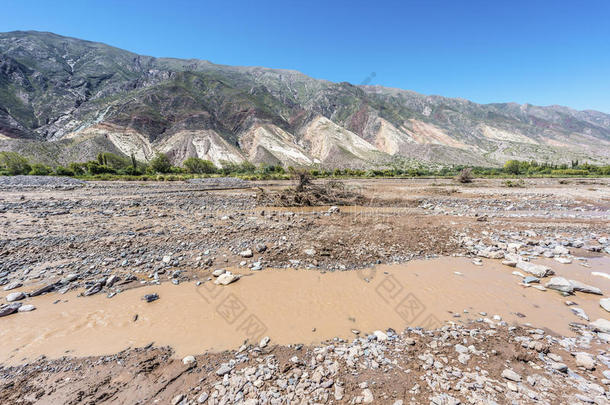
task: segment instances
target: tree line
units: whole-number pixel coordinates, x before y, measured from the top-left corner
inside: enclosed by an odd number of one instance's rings
[[[195,157],[186,158],[180,167],[173,165],[166,154],[160,153],[147,162],[138,161],[133,154],[129,158],[106,152],[98,154],[96,159],[86,162],[72,162],[66,165],[51,166],[36,162],[31,162],[25,157],[15,152],[0,152],[0,175],[52,175],[102,179],[124,178],[145,180],[152,176],[153,179],[179,179],[188,176],[199,176],[214,175],[237,176],[254,179],[269,178],[288,178],[294,168],[277,165],[263,165],[257,166],[247,161],[239,163],[224,161],[218,167],[211,161]],[[346,168],[340,169],[308,168],[309,174],[314,177],[419,177],[430,176],[449,177],[458,175],[468,168],[468,176],[474,177],[541,176],[610,176],[610,165],[601,166],[573,161],[569,164],[555,164],[530,161],[509,160],[501,167],[478,167],[458,165],[435,168],[425,167],[392,167],[380,169],[358,169]]]

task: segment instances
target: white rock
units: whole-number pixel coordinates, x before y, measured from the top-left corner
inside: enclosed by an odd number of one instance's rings
[[[259,347],[262,348],[266,347],[270,341],[270,338],[267,336],[266,336],[262,338],[259,344]]]
[[[543,265],[539,265],[528,262],[523,261],[519,261],[516,266],[517,268],[535,276],[540,278],[552,275],[554,274],[554,271],[548,267]]]
[[[581,282],[574,280],[569,280],[574,290],[586,293],[594,294],[598,295],[602,295],[602,291],[599,288],[587,285]]]
[[[220,275],[215,281],[214,283],[218,285],[227,285],[239,279],[239,276],[236,275],[229,272],[225,272],[225,273]]]
[[[367,388],[362,391],[362,395],[363,399],[362,402],[365,403],[372,403],[374,400],[373,394],[372,394],[371,390]]]
[[[184,357],[182,361],[184,365],[190,365],[196,363],[196,360],[194,356],[190,355],[185,357]]]
[[[512,370],[508,369],[504,369],[501,375],[504,378],[512,381],[519,382],[521,381],[521,376]]]
[[[566,279],[562,277],[553,277],[550,281],[545,284],[545,287],[551,289],[556,290],[562,292],[570,293],[573,292],[573,287],[569,280]]]
[[[383,341],[387,340],[388,336],[383,332],[379,330],[377,330],[372,333],[376,336],[376,337],[378,341]]]
[[[227,272],[226,271],[225,269],[218,269],[214,271],[213,271],[212,275],[215,277],[218,277],[223,274]]]
[[[25,298],[25,294],[22,292],[15,292],[8,294],[6,297],[6,301],[11,302],[17,301],[21,300]]]
[[[316,254],[316,250],[311,248],[309,249],[305,249],[304,248],[303,253],[309,256],[314,256]]]
[[[555,257],[554,260],[562,264],[568,264],[572,263],[572,259],[565,257]]]
[[[14,281],[3,287],[4,292],[5,291],[8,291],[13,289],[21,287],[24,284],[20,283],[22,282]]]
[[[610,312],[610,298],[603,298],[601,299],[600,300],[600,306],[605,310],[609,312]]]
[[[35,306],[30,304],[26,304],[19,307],[18,312],[29,312],[35,310],[36,308]]]
[[[251,249],[247,249],[239,253],[240,256],[245,258],[249,258],[253,256],[253,253]]]
[[[610,333],[610,321],[606,320],[607,319],[600,318],[593,322],[590,322],[590,326],[592,327],[594,331],[599,332],[606,333]]]
[[[575,354],[575,359],[577,366],[582,367],[588,370],[593,370],[595,367],[595,362],[593,358],[590,354],[582,352],[580,352]]]

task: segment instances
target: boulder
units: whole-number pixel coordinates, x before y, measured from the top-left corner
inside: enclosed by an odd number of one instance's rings
[[[550,281],[545,284],[545,288],[556,290],[562,292],[568,293],[572,293],[573,291],[573,287],[569,280],[566,279],[562,277],[553,277]]]
[[[574,290],[586,293],[594,294],[598,295],[602,295],[602,291],[599,288],[587,285],[578,281],[574,280],[569,280],[570,284],[571,283]]]
[[[14,313],[18,311],[18,310],[22,305],[22,303],[18,302],[13,302],[15,303],[7,304],[0,306],[0,317],[3,317]]]
[[[548,276],[555,274],[553,270],[548,267],[543,265],[539,265],[528,262],[523,261],[519,261],[516,265],[516,269],[517,268],[535,276],[540,278]]]
[[[580,353],[576,353],[575,358],[576,364],[577,366],[585,368],[587,370],[591,370],[595,369],[595,362],[593,358],[590,354],[582,352],[578,352]]]
[[[590,322],[590,326],[592,327],[595,332],[610,333],[610,321],[609,321],[605,319],[601,318],[593,322]]]
[[[6,301],[11,302],[17,301],[21,300],[25,298],[25,293],[21,292],[15,292],[8,294],[6,297]]]

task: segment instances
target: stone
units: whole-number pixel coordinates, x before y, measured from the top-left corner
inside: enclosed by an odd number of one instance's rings
[[[18,302],[13,302],[13,303],[0,306],[0,317],[3,317],[17,312],[18,310],[22,305],[22,303]]]
[[[380,341],[386,341],[388,338],[387,334],[379,330],[377,330],[373,332],[373,334],[379,342]]]
[[[554,271],[548,267],[543,265],[539,265],[524,261],[519,261],[515,267],[535,276],[541,278],[555,274]]]
[[[520,382],[521,380],[521,376],[512,370],[508,369],[504,369],[501,374],[502,377],[509,380],[516,382]]]
[[[610,312],[610,298],[602,298],[601,300],[600,298],[600,303],[599,303],[602,308],[607,311]]]
[[[227,272],[225,269],[217,269],[212,272],[212,274],[214,277],[218,277],[223,274]]]
[[[172,399],[171,404],[173,405],[177,405],[181,403],[184,400],[185,396],[184,394],[178,394]]]
[[[78,279],[78,274],[72,273],[74,274],[70,274],[65,277],[62,278],[59,283],[62,284],[67,284]]]
[[[4,292],[5,291],[9,291],[20,287],[23,285],[22,283],[18,281],[13,281],[15,282],[12,282],[3,287]]]
[[[574,290],[576,291],[593,294],[600,295],[602,295],[602,291],[599,288],[587,285],[578,281],[574,280],[569,280]]]
[[[461,353],[463,354],[459,354],[458,359],[458,361],[462,364],[466,365],[470,359],[470,355]]]
[[[447,394],[443,393],[438,395],[437,395],[430,398],[431,402],[431,404],[436,405],[459,405],[460,401],[457,399]]]
[[[340,401],[343,399],[344,395],[344,388],[336,384],[334,386],[334,396],[335,400]]]
[[[216,370],[216,374],[219,376],[223,376],[226,374],[230,373],[232,369],[227,363],[223,364]]]
[[[36,308],[35,306],[30,304],[25,304],[27,305],[22,305],[18,308],[18,312],[29,312],[35,310]]]
[[[33,297],[41,295],[54,290],[56,286],[56,283],[52,283],[41,287],[34,291],[29,294],[29,296]]]
[[[248,249],[245,250],[240,252],[239,254],[240,256],[245,258],[249,258],[253,256],[253,254],[252,250],[248,248]]]
[[[405,338],[404,340],[405,344],[412,346],[416,344],[416,341],[414,339],[410,338]]]
[[[194,356],[190,355],[185,357],[184,357],[182,361],[184,365],[189,365],[196,364],[196,360]]]
[[[577,366],[585,368],[587,370],[594,370],[595,368],[595,362],[593,358],[590,354],[582,352],[578,352],[580,353],[576,353],[575,358],[576,364]]]
[[[362,402],[365,403],[372,403],[374,400],[373,394],[372,394],[371,390],[367,388],[362,391],[362,398],[363,396]]]
[[[573,293],[573,287],[569,280],[562,277],[552,277],[550,281],[545,284],[545,288],[551,289],[562,292],[569,293]]]
[[[209,397],[208,393],[207,392],[203,392],[202,395],[201,393],[197,399],[197,402],[200,404],[202,404],[206,402]]]
[[[340,208],[337,206],[332,206],[328,209],[328,213],[331,214],[336,214],[340,212]]]
[[[269,344],[270,340],[271,339],[267,336],[266,336],[262,338],[259,344],[259,346],[260,348],[264,348]]]
[[[21,292],[15,292],[8,294],[6,297],[6,301],[8,302],[12,302],[21,300],[25,298],[25,293]]]
[[[592,327],[595,332],[610,333],[610,321],[609,321],[605,319],[601,318],[593,322],[590,322],[590,326]]]
[[[311,248],[309,249],[304,249],[303,252],[305,255],[310,256],[314,256],[316,254],[316,250]]]
[[[142,300],[146,301],[148,303],[158,300],[159,298],[158,294],[154,293],[150,294],[147,294],[142,297]]]
[[[218,285],[225,285],[225,286],[234,282],[238,280],[239,278],[240,277],[227,271],[216,279],[214,283]]]
[[[119,279],[119,277],[118,276],[113,274],[107,279],[105,284],[107,288],[108,287],[112,287]]]
[[[95,294],[102,290],[102,283],[98,283],[100,282],[96,283],[87,289],[85,291],[83,294],[85,296],[90,296]]]
[[[553,370],[564,373],[567,373],[568,369],[567,365],[563,364],[565,363],[558,362],[554,362],[550,364],[550,366]]]
[[[565,257],[555,257],[554,260],[562,264],[568,264],[572,263],[572,259]]]
[[[566,255],[570,253],[569,249],[566,248],[566,247],[559,245],[558,245],[553,249],[553,253],[557,255]]]
[[[523,283],[527,284],[534,283],[539,283],[540,281],[540,279],[536,277],[530,276],[528,276],[523,279]]]
[[[587,321],[589,321],[589,318],[585,311],[580,308],[574,307],[569,309],[571,310],[571,312],[573,313],[577,316]]]

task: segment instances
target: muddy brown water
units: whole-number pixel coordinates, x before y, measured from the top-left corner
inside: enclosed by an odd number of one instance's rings
[[[175,285],[167,283],[128,290],[109,299],[104,295],[80,298],[74,292],[63,295],[53,293],[25,300],[38,308],[34,312],[16,314],[0,319],[0,363],[14,364],[43,355],[48,357],[102,355],[115,353],[128,347],[140,347],[152,343],[174,347],[177,356],[237,348],[246,340],[255,342],[266,334],[278,344],[315,343],[335,337],[353,338],[352,329],[369,332],[390,327],[400,330],[407,326],[436,327],[448,320],[459,322],[469,318],[476,319],[481,311],[502,316],[508,322],[544,327],[559,334],[572,335],[567,323],[580,321],[564,303],[566,299],[574,301],[594,320],[608,315],[599,305],[599,296],[580,293],[566,298],[551,290],[545,292],[520,286],[520,278],[510,273],[515,269],[501,265],[499,261],[485,260],[483,266],[475,266],[469,259],[445,257],[399,265],[384,265],[366,270],[322,273],[314,270],[268,269],[258,272],[240,270],[244,277],[229,286],[215,286],[210,281],[198,286],[191,282]],[[547,261],[559,275],[597,286],[607,295],[610,291],[610,280],[590,274],[595,271],[610,272],[610,259],[587,259],[590,268],[576,263],[564,265],[551,260]],[[158,293],[161,299],[147,304],[140,298],[147,293]]]

